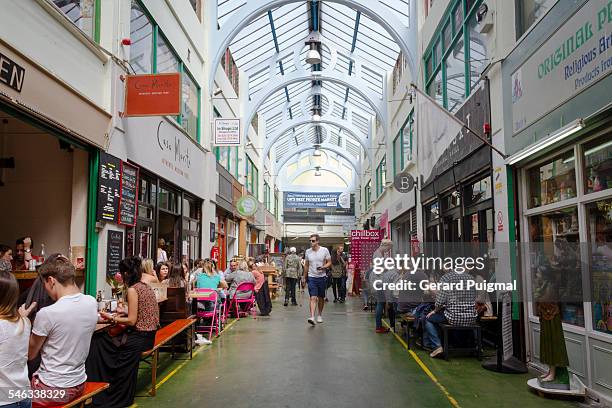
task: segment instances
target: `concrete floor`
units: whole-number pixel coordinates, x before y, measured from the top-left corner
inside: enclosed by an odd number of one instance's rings
[[[530,375],[504,375],[483,370],[475,358],[452,358],[449,362],[431,359],[424,351],[416,353],[442,386],[436,385],[414,359],[391,334],[374,334],[373,313],[360,311],[360,302],[353,299],[345,305],[328,303],[323,324],[312,327],[306,323],[307,305],[284,308],[281,304],[275,303],[271,317],[243,318],[231,326],[210,346],[200,347],[192,361],[172,361],[166,352],[162,356],[158,381],[162,382],[156,397],[137,397],[136,405],[142,407],[309,407],[452,407],[442,388],[462,407],[578,407],[575,403],[547,400],[530,393],[525,384]],[[148,370],[143,369],[139,376],[139,395],[145,394],[148,384]]]

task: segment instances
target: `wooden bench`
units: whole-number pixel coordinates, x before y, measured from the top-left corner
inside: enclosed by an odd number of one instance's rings
[[[82,395],[76,399],[64,405],[55,408],[63,408],[78,407],[76,406],[83,407],[87,404],[90,404],[93,397],[94,396],[107,389],[110,385],[109,383],[101,382],[86,382],[84,391]]]
[[[152,397],[156,395],[157,376],[157,371],[159,356],[159,349],[170,342],[172,346],[172,358],[174,358],[174,344],[173,339],[178,335],[187,329],[191,328],[190,334],[193,338],[194,325],[198,319],[189,318],[187,319],[179,319],[159,329],[156,333],[155,341],[153,346],[150,350],[143,352],[141,358],[144,360],[151,356],[152,356],[151,369],[152,367],[152,387],[149,393]],[[192,349],[190,346],[189,353],[189,360],[193,357]]]

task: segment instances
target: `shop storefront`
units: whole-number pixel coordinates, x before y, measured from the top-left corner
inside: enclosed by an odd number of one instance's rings
[[[209,158],[201,146],[186,134],[184,130],[171,118],[150,117],[152,118],[128,118],[125,122],[125,136],[111,139],[109,152],[139,169],[137,196],[137,211],[134,223],[118,225],[113,223],[105,223],[104,229],[126,233],[123,245],[125,255],[135,255],[152,259],[156,262],[165,259],[175,262],[192,261],[201,257],[204,246],[204,240],[208,241],[208,221],[203,212],[203,200],[206,196],[207,188],[205,175]],[[101,238],[106,244],[107,234],[102,230]]]
[[[610,292],[612,285],[612,113],[610,102],[612,52],[608,45],[612,24],[597,18],[609,7],[606,1],[558,2],[524,40],[524,48],[531,51],[511,54],[503,64],[504,86],[505,145],[516,181],[515,198],[519,211],[517,219],[524,253],[521,263],[527,301],[525,305],[528,356],[535,365],[539,364],[540,325],[532,295],[536,290],[538,277],[553,270],[561,276],[554,282],[560,294],[559,303],[571,373],[575,374],[593,391],[612,400],[612,306]]]
[[[237,236],[238,236],[237,224],[235,215],[236,211],[234,198],[234,183],[238,183],[235,179],[224,167],[217,163],[216,168],[219,175],[219,189],[216,198],[216,230],[215,245],[218,256],[217,260],[219,269],[224,270],[229,266],[229,261],[238,254]]]
[[[492,243],[494,230],[492,190],[491,148],[468,131],[463,130],[439,158],[429,179],[425,181],[420,193],[423,211],[424,235],[424,242],[471,242]],[[456,116],[482,136],[483,127],[490,122],[489,95],[487,82],[482,80],[481,85],[459,109]]]
[[[84,284],[85,293],[95,294],[97,243],[95,231],[96,193],[98,150],[106,145],[111,115],[84,97],[32,60],[0,40],[0,207],[5,215],[0,222],[0,242],[14,248],[16,239],[30,236],[32,240],[32,256],[40,263],[45,256],[58,252],[70,257],[77,269],[77,281]],[[27,287],[37,273],[16,264],[16,275],[22,287]]]

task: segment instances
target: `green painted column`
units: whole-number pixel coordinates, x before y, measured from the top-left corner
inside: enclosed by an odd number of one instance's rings
[[[98,234],[96,230],[96,211],[97,203],[98,177],[99,159],[100,155],[98,149],[91,149],[89,156],[89,177],[87,203],[86,255],[85,288],[85,293],[95,297],[97,289],[97,272],[98,250]]]

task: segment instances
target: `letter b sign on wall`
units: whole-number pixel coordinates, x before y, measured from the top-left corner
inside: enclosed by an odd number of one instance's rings
[[[396,175],[394,179],[394,186],[397,191],[401,193],[407,193],[413,190],[415,183],[413,176],[406,172],[403,172]]]

